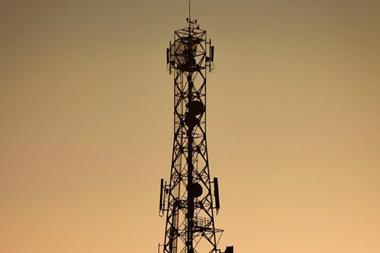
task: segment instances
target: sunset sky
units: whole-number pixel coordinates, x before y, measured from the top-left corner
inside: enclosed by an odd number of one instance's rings
[[[165,50],[173,36],[173,31],[186,26],[187,4],[186,0],[91,0],[0,0],[0,253],[155,253],[164,236],[165,219],[158,217],[159,179],[169,177],[173,136],[173,78],[166,70]],[[211,175],[220,179],[221,210],[216,218],[216,226],[225,229],[220,246],[235,245],[235,253],[380,253],[380,0],[255,0],[249,1],[193,0],[193,15],[206,30],[215,47],[215,71],[208,76],[207,133]]]

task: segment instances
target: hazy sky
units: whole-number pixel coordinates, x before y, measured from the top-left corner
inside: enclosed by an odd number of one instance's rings
[[[164,236],[164,219],[158,216],[159,179],[169,177],[173,131],[173,81],[165,69],[165,50],[173,36],[173,31],[186,25],[187,3],[180,0],[147,1],[97,0],[43,0],[23,1],[0,0],[0,253],[154,253]],[[216,226],[225,229],[220,248],[233,244],[237,253],[380,253],[380,1],[320,0],[271,0],[249,1],[193,0],[193,15],[207,31],[215,46],[215,71],[208,77],[208,139],[211,174],[219,177],[222,210],[216,218]]]

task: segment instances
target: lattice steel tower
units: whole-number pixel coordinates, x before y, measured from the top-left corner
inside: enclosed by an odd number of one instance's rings
[[[166,216],[166,222],[164,243],[159,245],[159,253],[222,253],[217,244],[224,230],[215,228],[214,215],[218,213],[220,207],[218,185],[218,178],[211,180],[209,166],[206,135],[206,80],[207,72],[212,70],[214,58],[214,48],[207,38],[205,30],[200,29],[197,20],[192,20],[189,7],[189,15],[187,19],[188,27],[174,31],[174,41],[170,43],[167,52],[167,65],[170,73],[174,73],[174,137],[170,178],[169,183],[161,179],[160,199],[159,206],[161,216]],[[228,246],[224,252],[233,253],[233,246]]]

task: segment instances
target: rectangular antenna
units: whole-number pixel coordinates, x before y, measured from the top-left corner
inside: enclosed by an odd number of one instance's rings
[[[170,52],[168,47],[166,50],[166,58],[167,64],[169,64],[170,58]]]
[[[210,49],[210,57],[211,61],[214,61],[214,46],[211,46]]]
[[[161,211],[163,210],[164,202],[163,204],[163,199],[164,183],[164,179],[161,179],[160,184],[160,195],[159,210]]]
[[[218,211],[220,208],[219,192],[218,182],[218,178],[214,177],[214,187],[215,203],[215,207]]]

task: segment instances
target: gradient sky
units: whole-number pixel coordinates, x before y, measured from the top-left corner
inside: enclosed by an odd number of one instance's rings
[[[0,253],[88,253],[157,252],[157,243],[163,241],[165,220],[158,216],[159,179],[169,176],[173,132],[172,111],[173,78],[165,70],[165,51],[174,30],[185,26],[186,2],[178,0],[147,1],[97,0],[46,0],[20,1],[0,0]],[[208,77],[208,138],[211,175],[219,177],[222,209],[216,219],[216,226],[225,229],[220,248],[233,244],[237,253],[380,253],[380,1],[368,0],[265,0],[249,1],[193,0],[193,15],[207,31],[215,46],[215,71]]]

